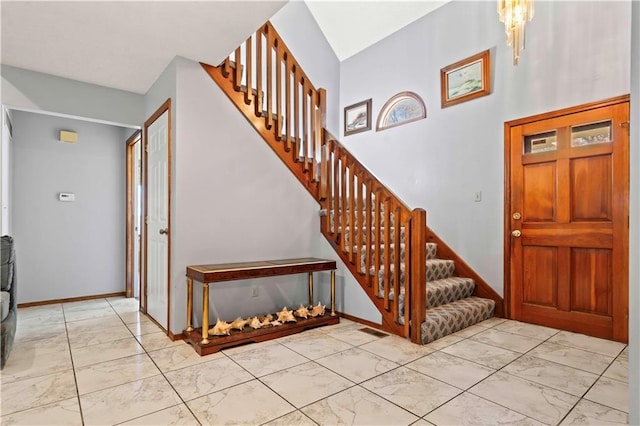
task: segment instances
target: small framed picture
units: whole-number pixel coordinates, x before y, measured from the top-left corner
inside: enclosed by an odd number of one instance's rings
[[[442,108],[491,94],[490,79],[490,51],[487,50],[480,53],[460,61],[441,69],[440,73],[441,77],[441,100]]]
[[[361,132],[371,130],[371,117],[372,113],[371,110],[372,98],[349,106],[344,108],[344,135],[346,136]]]

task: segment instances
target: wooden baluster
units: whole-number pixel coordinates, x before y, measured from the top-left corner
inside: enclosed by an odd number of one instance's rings
[[[366,270],[366,266],[362,264],[363,247],[362,236],[363,236],[364,210],[362,196],[362,174],[359,169],[356,175],[357,183],[355,197],[356,221],[356,225],[353,230],[354,240],[356,248],[355,254],[358,267],[358,271],[362,271],[363,266]],[[366,253],[364,253],[365,257]]]
[[[394,322],[398,323],[399,306],[400,296],[400,290],[401,284],[400,280],[401,274],[401,250],[400,243],[401,245],[400,237],[401,215],[401,211],[400,207],[396,207],[393,214],[396,226],[395,225],[393,234],[394,248],[394,254],[393,258],[394,270],[394,284],[393,288],[394,292],[394,299],[392,307],[392,313]],[[407,278],[405,274],[405,283]]]
[[[316,91],[310,90],[309,98],[310,100],[310,108],[309,112],[310,116],[310,124],[311,142],[310,146],[311,162],[311,182],[318,182],[317,175],[318,172],[317,167],[317,160],[318,138],[316,124],[317,119],[316,98]]]
[[[245,72],[246,88],[245,95],[245,104],[250,105],[253,100],[252,68],[252,38],[250,37],[245,44],[246,59]]]
[[[365,208],[366,214],[366,221],[365,225],[366,229],[365,233],[366,255],[366,261],[365,266],[367,279],[367,283],[368,287],[372,288],[372,278],[370,273],[371,267],[372,248],[373,244],[372,235],[373,235],[372,228],[372,213],[373,208],[372,205],[372,201],[371,180],[367,180],[365,188],[366,194],[366,204]]]
[[[379,295],[380,291],[380,277],[379,273],[381,272],[381,251],[383,248],[383,243],[381,235],[382,231],[381,220],[381,193],[379,188],[377,188],[375,193],[374,208],[374,213],[375,223],[373,224],[374,228],[375,247],[373,255],[375,264],[374,283],[374,288],[375,294]]]
[[[390,199],[388,196],[384,202],[384,244],[383,242],[384,258],[384,307],[388,312],[389,308],[390,277],[391,279],[391,258],[390,254],[391,246],[391,213]]]
[[[317,114],[317,117],[315,125],[316,127],[318,145],[320,145],[325,139],[323,135],[324,130],[326,127],[326,90],[322,89],[318,89],[316,92],[317,104],[316,110]],[[331,187],[323,183],[320,179],[320,200],[322,201],[323,197],[326,197],[326,192]],[[321,173],[322,176],[322,170]]]
[[[304,77],[302,86],[303,90],[302,95],[302,108],[303,132],[302,130],[303,135],[302,146],[303,150],[302,155],[304,163],[303,164],[303,171],[306,172],[308,171],[309,142],[308,123],[308,94],[307,79]]]
[[[349,211],[349,226],[350,230],[349,235],[349,245],[348,249],[349,253],[349,260],[351,264],[355,264],[354,256],[355,236],[357,229],[355,206],[355,167],[352,163],[349,166],[349,195],[348,199]]]
[[[405,304],[412,307],[411,316],[411,324],[410,333],[412,342],[421,344],[421,325],[426,319],[426,244],[426,231],[427,227],[426,212],[422,209],[414,209],[411,214],[410,232],[411,256],[410,262],[411,268],[411,275],[405,278],[410,278],[410,297],[411,305]]]
[[[342,249],[343,253],[347,253],[346,235],[347,221],[347,185],[347,155],[343,153],[341,159],[341,191],[340,195],[341,199],[341,208],[340,206],[341,221],[340,225],[342,229],[341,230],[341,234],[342,236],[341,241]]]
[[[409,223],[410,219],[406,213],[402,226],[405,230],[405,255],[403,263],[404,264],[405,278],[404,288],[405,292],[404,311],[404,337],[410,337],[410,322],[412,310],[413,308],[411,304],[411,290],[410,285],[411,279],[410,252],[410,243],[408,240],[409,231],[410,227]]]
[[[241,91],[242,81],[242,70],[241,49],[239,46],[235,51],[234,59],[235,63],[234,76],[234,88],[237,92]]]
[[[256,100],[254,105],[256,117],[262,117],[263,107],[263,66],[262,55],[263,57],[262,39],[263,29],[260,29],[255,33],[256,47]]]
[[[225,78],[229,78],[231,65],[230,67],[230,61],[229,57],[226,57],[222,65],[222,73]]]
[[[332,142],[329,138],[328,133],[324,128],[320,128],[320,138],[321,142],[320,151],[321,158],[320,159],[320,180],[319,201],[324,202],[323,206],[331,206],[331,197],[330,193],[331,189],[331,174],[330,170],[331,148]]]
[[[300,116],[299,93],[300,88],[299,85],[299,77],[298,73],[297,66],[293,66],[295,67],[293,76],[294,80],[293,88],[294,90],[294,118],[295,148],[293,151],[293,156],[295,161],[298,162],[300,155],[300,145],[302,141],[300,135]]]
[[[266,118],[266,128],[271,129],[273,125],[273,98],[272,100],[273,93],[272,89],[273,79],[273,45],[274,41],[272,31],[267,32],[266,57],[266,97],[267,101]]]
[[[285,53],[285,70],[286,68],[285,77],[286,84],[285,91],[285,112],[286,116],[285,121],[286,125],[285,130],[285,151],[290,152],[292,147],[291,126],[291,119],[292,115],[291,110],[291,81],[292,71],[290,55],[289,53]]]
[[[282,88],[282,71],[283,55],[283,51],[280,46],[280,41],[276,40],[277,45],[276,46],[276,129],[275,136],[278,141],[282,140],[282,124],[283,119],[282,114],[282,99],[283,95]]]
[[[340,153],[340,149],[336,148],[333,153],[333,207],[332,205],[334,218],[333,231],[337,237],[340,233],[339,230],[340,222],[339,224],[340,212],[340,168],[340,161],[339,157]]]

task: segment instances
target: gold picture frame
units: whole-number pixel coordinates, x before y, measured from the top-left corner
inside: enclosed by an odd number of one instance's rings
[[[443,108],[471,100],[480,97],[491,94],[490,69],[490,49],[482,52],[452,64],[440,70],[441,82],[441,104]]]

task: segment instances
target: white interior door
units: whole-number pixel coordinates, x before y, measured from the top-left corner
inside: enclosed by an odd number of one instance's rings
[[[168,168],[169,164],[169,111],[167,110],[156,119],[152,124],[147,127],[147,210],[147,224],[146,243],[147,253],[146,276],[147,313],[163,327],[168,331],[168,266],[169,244],[169,190],[168,186],[169,172]]]

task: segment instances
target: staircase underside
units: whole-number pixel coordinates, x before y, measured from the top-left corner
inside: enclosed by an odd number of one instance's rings
[[[266,23],[218,67],[201,64],[207,72],[300,182],[319,203],[326,216],[321,221],[321,231],[381,314],[383,330],[410,338],[417,343],[427,343],[504,312],[502,298],[427,227],[425,210],[408,207],[355,158],[324,126],[326,114],[326,92],[322,89],[316,89],[270,23]]]

